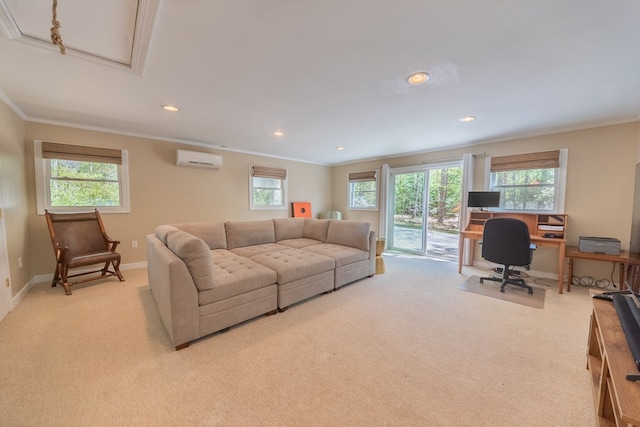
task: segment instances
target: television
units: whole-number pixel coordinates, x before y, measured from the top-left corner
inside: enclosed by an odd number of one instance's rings
[[[467,206],[474,208],[481,208],[481,210],[487,208],[495,208],[500,207],[500,203],[501,191],[469,191],[468,194]]]

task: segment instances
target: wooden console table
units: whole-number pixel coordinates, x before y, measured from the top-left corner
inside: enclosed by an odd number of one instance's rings
[[[591,253],[581,252],[577,246],[566,246],[565,256],[568,258],[568,280],[567,291],[570,292],[572,283],[574,264],[574,258],[598,261],[607,261],[617,263],[619,266],[619,281],[620,289],[626,289],[625,280],[627,268],[630,264],[638,264],[638,254],[632,253],[630,254],[627,250],[622,250],[619,255],[614,255],[599,253]]]
[[[539,214],[503,212],[491,212],[477,211],[470,213],[469,223],[465,230],[460,232],[458,261],[459,265],[458,272],[461,273],[464,256],[465,247],[465,239],[469,239],[473,242],[481,240],[485,221],[488,219],[496,217],[506,217],[519,219],[525,222],[529,229],[531,241],[538,247],[550,247],[558,249],[558,293],[563,294],[564,273],[566,238],[566,228],[568,216],[564,214],[550,215],[552,214]],[[470,258],[472,264],[473,262],[473,247],[470,253]],[[550,234],[556,237],[545,237]]]
[[[593,393],[597,422],[599,426],[617,426],[640,427],[640,383],[626,380],[625,375],[638,372],[634,362],[614,306],[610,301],[593,299],[593,310],[588,341],[587,360],[587,369],[591,372]],[[591,290],[592,295],[598,291]]]

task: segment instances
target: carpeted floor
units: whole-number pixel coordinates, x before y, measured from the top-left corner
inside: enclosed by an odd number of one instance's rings
[[[17,308],[0,323],[0,424],[4,426],[471,426],[595,426],[589,373],[584,367],[591,301],[585,288],[578,288],[564,295],[547,289],[543,311],[458,290],[459,284],[478,271],[466,268],[460,276],[455,263],[399,255],[385,256],[386,273],[354,283],[328,295],[322,295],[291,307],[285,312],[243,323],[227,332],[200,339],[183,351],[174,351],[157,314],[144,269],[125,270],[126,283],[115,280],[75,287],[71,297],[45,283],[36,285]]]

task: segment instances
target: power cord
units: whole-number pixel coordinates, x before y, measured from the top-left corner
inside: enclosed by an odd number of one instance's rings
[[[571,281],[572,286],[576,285],[578,286],[591,287],[595,287],[600,289],[604,289],[610,286],[616,287],[613,277],[615,271],[616,263],[612,263],[613,267],[611,272],[610,279],[603,278],[601,279],[596,279],[590,276],[572,276]]]
[[[596,279],[591,276],[573,276],[572,281],[572,286],[594,287],[601,289],[605,289],[610,287],[617,288],[613,278],[616,266],[616,264],[612,263],[613,267],[611,272],[610,279],[604,278]],[[489,270],[494,273],[502,275],[503,267],[496,266],[489,263],[486,263]],[[509,271],[510,273],[522,278],[528,278],[530,277],[525,271],[514,269]],[[547,280],[538,278],[533,281],[534,283],[549,286],[543,283],[539,283],[538,280]],[[565,283],[568,281],[564,280],[562,281]]]

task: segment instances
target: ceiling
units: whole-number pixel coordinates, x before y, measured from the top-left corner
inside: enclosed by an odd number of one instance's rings
[[[66,55],[50,42],[52,2],[48,0],[0,0],[0,98],[25,120],[141,136],[330,165],[366,159],[436,150],[455,146],[640,120],[640,3],[636,0],[482,0],[348,0],[299,1],[287,0],[112,0],[94,3],[83,0],[58,0],[57,15]],[[426,71],[431,77],[424,85],[412,86],[405,80],[413,71]],[[173,104],[181,109],[176,114],[162,110],[162,104]],[[465,124],[458,119],[472,114],[478,118]],[[285,136],[274,137],[274,130],[281,130]]]

